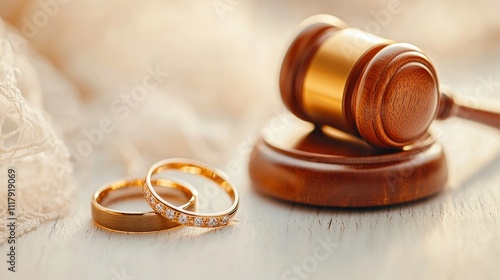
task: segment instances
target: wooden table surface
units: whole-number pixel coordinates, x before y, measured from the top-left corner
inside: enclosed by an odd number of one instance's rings
[[[241,202],[236,221],[229,226],[212,230],[208,229],[182,228],[147,234],[127,234],[110,232],[93,225],[90,213],[90,197],[100,184],[125,175],[121,169],[109,167],[114,164],[106,159],[94,160],[90,170],[77,173],[78,189],[71,212],[64,218],[44,224],[36,230],[18,238],[18,272],[10,273],[5,269],[0,270],[1,279],[270,279],[500,279],[500,134],[495,130],[464,122],[459,125],[454,121],[433,126],[446,148],[451,178],[446,190],[434,197],[416,203],[368,210],[331,209],[294,205],[262,196],[253,190],[246,171],[247,156],[235,155],[243,170],[230,176],[241,192]],[[0,249],[3,256],[7,249],[5,243]]]

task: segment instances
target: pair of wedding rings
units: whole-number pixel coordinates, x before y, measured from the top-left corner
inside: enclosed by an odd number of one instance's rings
[[[124,179],[105,184],[94,193],[91,204],[93,220],[99,225],[111,230],[131,232],[141,232],[162,230],[182,225],[209,228],[218,227],[227,225],[238,209],[239,197],[237,190],[221,171],[199,162],[185,159],[168,159],[156,163],[150,167],[144,179]],[[197,190],[187,183],[176,179],[153,179],[152,176],[169,170],[198,175],[206,178],[217,184],[232,200],[231,206],[223,211],[211,213],[200,213],[195,211],[198,194]],[[102,205],[102,201],[112,192],[125,188],[142,188],[142,195],[153,211],[147,212],[133,212],[113,210]],[[185,204],[178,206],[159,195],[159,188],[173,188],[179,190],[189,198]]]

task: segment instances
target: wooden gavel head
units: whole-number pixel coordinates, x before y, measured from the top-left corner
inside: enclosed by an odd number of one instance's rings
[[[282,99],[289,110],[299,118],[320,125],[328,125],[360,137],[372,145],[379,147],[402,147],[414,142],[425,134],[439,110],[440,94],[437,76],[434,68],[428,57],[418,48],[409,44],[399,43],[373,35],[357,29],[348,27],[343,21],[328,15],[316,15],[304,21],[301,25],[298,34],[285,55],[280,76],[280,88]]]

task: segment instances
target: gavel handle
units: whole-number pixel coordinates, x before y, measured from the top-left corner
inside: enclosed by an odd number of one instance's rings
[[[500,129],[500,105],[495,111],[481,108],[474,108],[461,104],[454,99],[448,88],[447,88],[441,92],[441,100],[439,106],[439,110],[437,118],[442,120],[451,117],[458,117],[469,120],[484,124],[495,128]]]

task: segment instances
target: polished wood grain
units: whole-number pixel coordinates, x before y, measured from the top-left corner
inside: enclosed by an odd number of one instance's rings
[[[293,202],[313,205],[343,207],[363,207],[384,206],[418,200],[429,196],[442,190],[447,180],[447,164],[441,145],[437,143],[427,134],[418,141],[404,150],[392,149],[393,150],[375,148],[363,142],[352,139],[332,129],[319,129],[305,126],[298,121],[289,123],[279,137],[269,137],[263,134],[255,146],[249,165],[249,171],[255,188],[261,192],[276,198]]]
[[[496,128],[500,127],[500,107],[490,112],[481,107],[472,108],[463,104],[455,104],[452,98],[442,97],[437,75],[432,62],[419,48],[409,44],[388,41],[354,28],[349,28],[338,19],[332,16],[321,15],[309,18],[298,27],[297,36],[290,46],[283,61],[280,77],[280,89],[283,102],[291,112],[301,119],[320,125],[329,125],[359,137],[376,147],[389,148],[401,148],[415,142],[425,134],[434,119],[455,116],[486,124]],[[367,49],[364,53],[356,50],[360,45]],[[345,74],[346,69],[350,72],[346,79]]]
[[[352,105],[346,114],[353,115],[357,129],[364,140],[377,147],[403,147],[415,141],[424,135],[437,113],[439,98],[439,93],[437,77],[431,62],[418,48],[408,44],[400,44],[396,43],[385,47],[371,57],[370,61],[361,74],[353,79],[360,81],[354,89]]]

